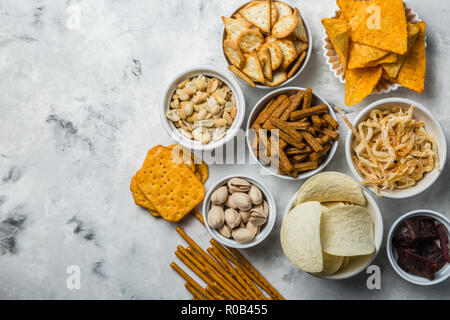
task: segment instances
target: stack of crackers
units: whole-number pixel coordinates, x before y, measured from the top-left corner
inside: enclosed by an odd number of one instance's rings
[[[364,98],[372,93],[376,89],[378,84],[395,83],[420,93],[424,90],[426,66],[425,43],[425,33],[426,25],[423,21],[415,24],[407,22],[403,0],[371,0],[365,1],[343,0],[336,0],[340,10],[337,18],[324,18],[322,22],[326,30],[329,40],[337,54],[340,63],[344,69],[346,81],[345,86],[346,93],[345,98],[345,103],[350,106],[360,103]]]
[[[205,191],[203,184],[206,180],[208,176],[208,168],[206,164],[195,157],[190,152],[178,145],[172,145],[167,147],[159,145],[153,148],[149,151],[141,169],[132,178],[130,187],[135,203],[140,206],[146,209],[155,217],[161,217],[166,220],[174,222],[181,220],[184,216],[190,212],[204,199]]]

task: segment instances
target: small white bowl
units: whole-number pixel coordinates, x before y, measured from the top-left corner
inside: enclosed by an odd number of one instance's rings
[[[450,264],[446,263],[435,275],[434,280],[430,280],[408,273],[398,266],[397,261],[397,254],[396,250],[393,246],[392,241],[393,236],[399,224],[406,219],[416,216],[423,216],[430,217],[441,223],[445,226],[447,230],[447,234],[450,234],[450,220],[443,215],[434,211],[425,209],[421,209],[417,210],[411,211],[399,217],[393,224],[390,229],[386,242],[386,249],[388,258],[391,265],[396,272],[405,280],[418,285],[433,285],[442,282],[450,277]]]
[[[406,189],[399,189],[384,191],[380,191],[380,194],[388,198],[406,198],[414,196],[424,191],[432,185],[437,180],[444,168],[447,155],[447,144],[445,134],[438,120],[429,109],[414,101],[403,98],[387,98],[375,102],[366,107],[359,113],[353,122],[355,129],[361,121],[366,118],[371,111],[375,109],[386,110],[398,105],[407,110],[411,105],[415,105],[414,114],[415,120],[423,121],[427,132],[435,138],[438,148],[440,168],[440,173],[435,169],[430,172],[425,174],[422,180],[418,181],[413,187]],[[353,132],[349,130],[345,143],[345,152],[348,165],[358,181],[362,181],[363,177],[359,173],[356,168],[352,157],[353,153],[351,147],[351,143],[353,139]],[[363,186],[364,187],[375,193],[373,187]]]
[[[245,99],[241,88],[234,78],[218,69],[210,66],[199,66],[188,69],[182,72],[173,78],[167,86],[162,96],[162,99],[160,105],[160,112],[161,122],[164,128],[171,138],[181,145],[188,149],[199,150],[212,150],[222,146],[232,139],[237,134],[241,127],[245,116],[246,106]],[[202,144],[197,141],[189,139],[180,134],[171,121],[167,119],[165,114],[170,108],[170,103],[173,95],[177,88],[178,84],[185,80],[200,74],[219,79],[230,88],[235,98],[236,102],[237,113],[233,123],[223,138],[217,141],[212,141],[208,144]]]
[[[220,243],[226,246],[240,249],[252,247],[262,242],[269,235],[272,230],[276,220],[276,206],[274,198],[266,187],[260,182],[251,177],[244,175],[230,175],[219,180],[210,188],[203,202],[202,212],[206,227],[211,236]],[[262,192],[265,199],[269,205],[269,215],[268,220],[260,232],[251,242],[245,243],[240,243],[232,239],[229,239],[221,235],[217,230],[210,228],[206,222],[211,203],[210,199],[213,192],[220,187],[227,184],[228,180],[236,177],[244,179],[258,187]]]
[[[311,56],[313,43],[312,39],[312,35],[308,24],[302,12],[300,12],[304,25],[308,38],[308,46],[307,53],[305,59],[302,64],[292,77],[277,86],[272,87],[256,83],[256,88],[263,89],[275,89],[285,85],[291,82],[295,79],[302,73],[309,61]],[[221,51],[223,59],[227,67],[231,64],[225,54],[223,50],[223,42],[226,38],[226,31],[223,27],[220,39],[221,43],[220,44]],[[240,10],[248,4],[254,1],[248,1],[235,10],[230,14],[226,17],[231,17]],[[230,71],[233,76],[239,81],[246,86],[250,87],[250,85]],[[289,5],[294,11],[294,6],[290,5],[287,1],[282,1]]]
[[[311,275],[319,278],[333,280],[341,280],[350,278],[360,273],[368,267],[376,257],[380,250],[382,242],[384,229],[382,216],[379,208],[376,202],[369,192],[362,190],[367,201],[367,205],[366,207],[370,212],[374,222],[374,230],[375,252],[370,255],[359,256],[350,260],[347,266],[343,269],[332,275],[326,276],[320,276],[312,274]],[[283,217],[283,220],[293,207],[297,194],[296,192],[286,207]]]
[[[295,94],[300,90],[305,90],[305,88],[297,87],[288,87],[275,90],[260,99],[252,110],[248,118],[246,128],[246,139],[249,152],[255,161],[267,172],[282,179],[291,180],[302,180],[320,172],[327,166],[335,154],[338,146],[338,141],[334,141],[332,146],[328,153],[326,158],[317,169],[312,170],[301,173],[295,178],[281,174],[271,166],[262,164],[251,147],[251,141],[250,130],[252,124],[258,115],[272,98],[282,94],[290,95]],[[330,115],[337,121],[336,115],[334,111],[327,101],[313,91],[312,105],[319,105],[326,104],[328,108]]]

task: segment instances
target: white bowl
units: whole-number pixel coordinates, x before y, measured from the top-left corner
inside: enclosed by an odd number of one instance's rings
[[[374,109],[386,110],[399,105],[406,109],[413,105],[415,106],[414,113],[415,120],[423,121],[427,132],[435,138],[438,148],[440,167],[440,173],[435,169],[430,172],[425,174],[422,180],[418,181],[413,187],[406,189],[399,189],[384,191],[380,191],[380,195],[390,198],[406,198],[414,196],[424,191],[436,181],[443,170],[445,165],[447,153],[447,144],[445,134],[438,120],[429,109],[414,101],[403,98],[387,98],[372,103],[361,111],[353,122],[355,129],[359,123]],[[353,132],[349,130],[345,143],[345,152],[348,165],[358,181],[362,181],[363,177],[359,173],[356,168],[352,156],[351,144],[353,137]],[[373,192],[375,192],[373,187],[363,186]]]
[[[381,247],[384,229],[382,216],[379,208],[376,202],[369,192],[362,190],[367,201],[367,205],[366,207],[370,212],[374,222],[374,231],[375,251],[372,255],[359,256],[350,260],[347,266],[343,269],[332,275],[326,276],[320,276],[312,274],[310,275],[324,279],[335,280],[341,280],[353,277],[367,268],[375,258],[379,252]],[[283,220],[293,207],[297,194],[296,192],[286,207],[283,217]]]
[[[300,90],[305,90],[305,88],[297,87],[288,87],[275,90],[260,99],[252,110],[248,118],[246,128],[246,139],[249,152],[255,161],[267,172],[282,179],[291,180],[302,180],[320,172],[326,167],[334,156],[338,146],[338,141],[334,141],[332,146],[327,155],[327,156],[317,169],[312,170],[301,173],[295,178],[285,175],[280,174],[277,170],[269,165],[263,165],[258,158],[251,147],[250,134],[251,125],[262,110],[272,98],[281,94],[286,94],[291,95],[296,93]],[[337,122],[337,117],[332,108],[327,101],[313,91],[312,105],[317,105],[326,104],[330,114]]]
[[[302,73],[309,61],[312,51],[312,35],[308,24],[305,18],[300,10],[299,11],[301,15],[308,38],[308,46],[307,53],[305,59],[302,64],[292,77],[277,86],[272,87],[260,84],[255,82],[256,88],[263,89],[273,89],[278,88],[287,84],[291,82],[295,79]],[[226,31],[223,27],[220,39],[221,43],[220,44],[221,51],[223,59],[227,67],[231,64],[225,54],[223,50],[223,42],[226,38]],[[231,17],[240,10],[248,4],[254,1],[248,1],[235,10],[229,15],[226,17]],[[230,71],[233,76],[239,81],[243,84],[250,87],[250,85]],[[295,6],[290,5],[287,1],[282,1],[291,6],[293,10]]]
[[[199,66],[188,69],[182,72],[173,78],[167,86],[162,96],[160,107],[160,112],[161,122],[164,128],[171,138],[181,145],[188,149],[199,150],[212,150],[222,146],[232,139],[238,132],[242,125],[245,115],[246,108],[245,99],[241,88],[234,78],[220,70],[210,66]],[[233,123],[223,138],[217,141],[212,141],[208,144],[202,144],[197,141],[189,139],[180,134],[171,121],[166,118],[165,114],[170,108],[171,99],[177,88],[178,84],[187,79],[200,74],[219,79],[229,87],[234,95],[236,102],[237,113]]]
[[[252,247],[262,242],[269,235],[272,230],[276,220],[276,206],[275,201],[268,189],[260,182],[251,177],[243,175],[230,175],[219,180],[210,188],[203,202],[202,212],[206,227],[211,236],[220,243],[226,246],[240,249]],[[207,216],[211,203],[210,198],[213,192],[218,188],[224,185],[226,185],[228,180],[236,177],[241,178],[246,180],[260,189],[265,199],[269,205],[269,215],[268,220],[260,232],[251,242],[245,243],[241,243],[223,236],[216,230],[209,227],[207,223]]]
[[[433,285],[441,282],[449,278],[450,274],[450,264],[446,263],[435,275],[434,280],[430,280],[408,273],[398,266],[397,261],[397,254],[396,250],[392,244],[392,239],[395,231],[400,223],[406,219],[416,216],[425,216],[430,217],[436,220],[441,223],[445,226],[447,230],[447,234],[450,234],[450,222],[448,218],[441,214],[431,210],[423,209],[417,210],[411,211],[399,217],[393,224],[390,229],[386,242],[386,249],[388,258],[391,265],[396,272],[404,279],[412,283],[419,285]]]

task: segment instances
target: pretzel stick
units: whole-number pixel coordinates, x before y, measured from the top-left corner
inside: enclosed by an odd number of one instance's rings
[[[198,299],[194,296],[190,299],[193,300],[200,300]]]
[[[213,285],[213,289],[217,291],[222,296],[226,299],[224,300],[233,300],[235,299],[231,296],[225,291],[221,288],[217,282],[214,282]]]
[[[277,298],[283,300],[285,300],[285,298],[266,280],[248,261],[239,251],[234,248],[229,248],[231,254],[232,252],[245,268],[244,270],[246,269],[253,274],[255,278],[254,279],[266,292],[270,293],[272,297]],[[262,287],[258,282],[262,283],[263,285]]]
[[[238,263],[237,265],[236,263],[236,269],[239,274],[246,283],[250,286],[257,296],[259,300],[266,300],[267,298],[262,292],[247,275],[243,270],[244,267],[242,266]]]
[[[207,252],[228,272],[233,275],[232,269],[230,269],[228,265],[225,264],[222,260],[216,253],[212,248],[207,248]]]
[[[212,250],[222,261],[222,263],[226,265],[231,271],[231,272],[235,277],[244,287],[252,299],[257,300],[261,298],[252,290],[252,289],[248,284],[241,276],[237,270],[237,269],[233,268],[224,255],[215,247],[213,247]]]
[[[237,267],[240,267],[241,271],[245,271],[245,267],[239,262],[237,258],[236,258],[227,250],[219,243],[215,240],[211,238],[210,242],[214,247],[218,249],[219,252],[223,254],[227,259],[234,263],[236,267],[238,272],[239,272],[239,268]],[[252,285],[254,290],[258,295],[262,299],[266,299],[265,295],[261,292],[257,286],[253,284],[253,283],[247,274],[246,275],[245,272],[241,276],[245,275],[245,277],[249,280]]]
[[[205,289],[211,296],[213,296],[214,299],[219,300],[224,300],[223,297],[222,297],[215,292],[210,286],[206,286]]]
[[[228,292],[232,299],[240,299],[240,293],[231,285],[227,279],[226,279],[219,273],[205,260],[195,251],[190,247],[188,247],[187,250],[190,254],[200,261],[202,262],[205,267],[205,272],[210,276],[212,280],[217,281],[215,282],[219,281],[218,284],[219,285],[227,292]]]
[[[211,266],[207,262],[190,247],[188,247],[187,252],[192,255],[191,256],[195,264],[199,264],[203,263],[204,272],[214,281],[223,288],[222,291],[224,291],[228,294],[224,297],[227,297],[229,299],[239,299],[239,293],[234,289],[232,287],[226,279],[224,278],[211,267],[211,269],[208,273],[207,266]],[[213,272],[215,276],[212,276]],[[227,286],[224,285],[227,284]]]
[[[195,298],[195,300],[205,300],[205,298],[192,286],[187,282],[185,284],[186,289],[192,294],[193,294],[193,298]]]
[[[197,219],[204,225],[205,225],[203,218],[203,216],[197,211],[199,210],[193,209],[194,214]]]
[[[237,291],[241,291],[240,288],[245,291],[224,269],[216,262],[191,238],[187,235],[181,227],[177,226],[176,229],[178,233],[182,236],[184,240],[188,242],[205,260],[209,262],[209,264],[228,280],[233,286]]]
[[[203,296],[208,297],[209,295],[202,287],[185,272],[174,262],[171,262],[170,266],[182,277],[193,287],[203,295]]]

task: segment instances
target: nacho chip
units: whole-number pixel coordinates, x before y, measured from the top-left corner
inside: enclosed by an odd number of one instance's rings
[[[272,29],[272,35],[273,35],[278,38],[284,38],[291,34],[294,30],[296,27],[298,23],[297,17],[294,15],[287,15],[280,19],[276,22]]]
[[[385,56],[377,60],[371,61],[367,63],[364,67],[373,67],[387,63],[391,63],[397,61],[398,57],[398,54],[392,52],[390,53],[389,53]]]
[[[389,63],[384,63],[382,66],[384,71],[387,75],[386,79],[392,79],[397,77],[401,67],[403,64],[406,58],[407,54],[402,54],[404,55],[398,55],[398,57],[395,62]],[[409,22],[408,22],[407,26],[408,32],[408,52],[410,51],[416,40],[419,33],[420,27],[419,29],[419,24],[413,24]]]
[[[359,103],[366,97],[371,94],[381,78],[382,72],[381,65],[376,67],[371,67],[356,69],[347,69],[346,73],[345,90],[345,102],[347,106],[352,106]]]
[[[230,62],[238,68],[242,68],[245,64],[245,59],[244,55],[240,49],[232,40],[228,39],[226,39],[223,43],[223,49],[226,56]]]
[[[305,42],[308,42],[308,39],[305,27],[301,16],[298,9],[296,7],[294,10],[294,15],[296,16],[297,20],[297,24],[293,31],[293,35],[298,39]]]
[[[390,53],[384,50],[350,41],[349,47],[348,58],[348,68],[351,69],[363,68],[367,66],[371,62],[376,61],[388,55]]]
[[[260,61],[256,51],[254,51],[250,54],[245,54],[246,62],[243,68],[242,67],[242,72],[243,72],[251,78],[261,83],[264,83],[265,81],[264,73],[263,73]]]
[[[264,32],[268,34],[270,33],[271,25],[270,20],[271,22],[271,10],[270,5],[268,1],[261,1],[263,2],[258,2],[247,6],[240,10],[239,12],[246,20],[260,29]]]
[[[401,54],[407,53],[407,25],[404,5],[402,0],[372,0],[368,1],[346,1],[348,11],[343,13],[347,19],[350,16],[349,22],[352,29],[351,36],[352,40],[366,45]]]
[[[355,256],[372,254],[375,250],[374,231],[374,225],[372,217],[369,211],[364,207],[353,205],[330,209],[322,212],[320,231],[321,244],[323,252],[331,255],[340,256]]]
[[[244,20],[240,19],[235,19],[226,17],[222,17],[222,20],[224,24],[227,35],[227,37],[233,41],[235,43],[237,43],[237,40],[241,32],[250,28],[251,24]]]
[[[151,155],[146,160],[141,170],[136,173],[136,182],[139,188],[147,199],[153,204],[158,212],[165,220],[177,222],[187,214],[204,199],[205,191],[203,184],[196,178],[193,172],[188,169],[184,163],[176,164],[172,161],[171,150],[162,146],[156,146],[150,151]]]
[[[250,53],[255,50],[257,50],[262,46],[264,42],[264,38],[259,29],[255,28],[245,30],[241,32],[238,38],[236,43],[239,48],[245,53]]]
[[[349,44],[350,28],[348,24],[344,20],[336,19],[324,18],[322,21],[328,36],[338,56],[339,61],[343,67],[344,73],[347,67],[348,53]]]

